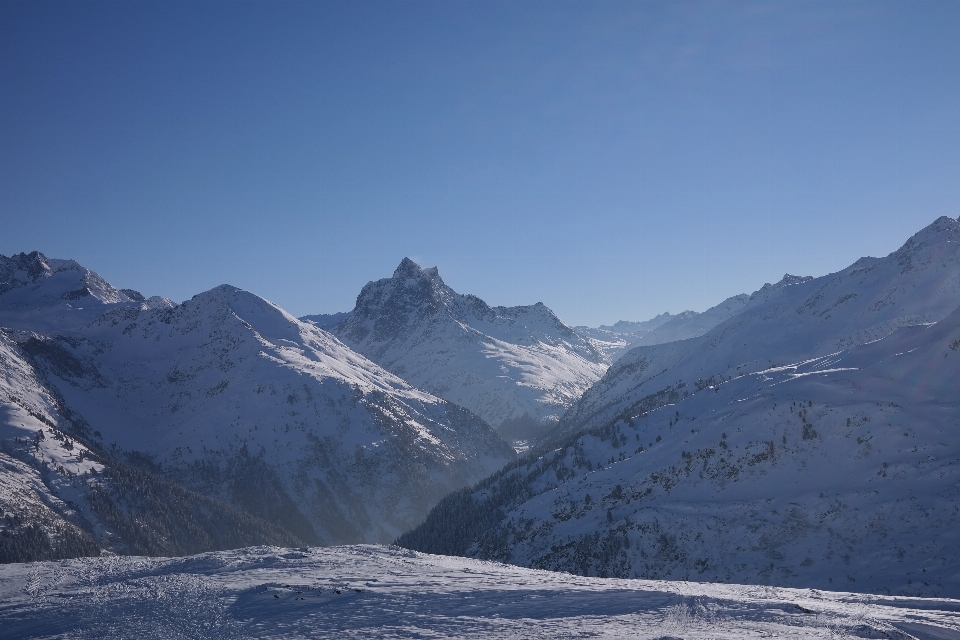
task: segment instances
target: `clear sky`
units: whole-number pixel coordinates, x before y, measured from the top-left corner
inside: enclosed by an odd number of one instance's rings
[[[663,311],[700,310],[790,273],[816,276],[840,269],[863,255],[885,255],[939,215],[960,216],[960,2],[431,2],[5,2],[0,3],[0,254],[39,250],[52,257],[74,258],[117,285],[182,300],[224,282],[249,289],[297,314],[350,310],[363,283],[390,275],[404,255],[439,269],[447,284],[497,305],[544,303],[572,325],[644,319]]]

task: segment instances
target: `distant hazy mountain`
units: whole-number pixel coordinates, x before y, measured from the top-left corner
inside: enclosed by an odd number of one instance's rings
[[[319,314],[303,316],[299,319],[304,322],[308,322],[327,331],[332,331],[340,324],[350,317],[351,312],[339,312],[331,314]]]
[[[741,582],[958,597],[960,587],[960,452],[958,398],[960,374],[960,222],[942,217],[885,258],[863,258],[838,274],[768,289],[749,307],[699,338],[635,349],[625,356],[565,415],[553,437],[554,448],[540,456],[529,456],[475,486],[444,499],[421,527],[401,537],[400,544],[422,550],[466,555],[582,574]]]
[[[418,390],[353,351],[324,330],[297,320],[256,295],[224,285],[176,306],[156,305],[119,291],[74,262],[50,260],[37,253],[2,260],[9,268],[0,300],[0,314],[10,346],[12,368],[14,384],[0,403],[9,416],[21,415],[16,398],[38,385],[29,377],[36,374],[69,417],[67,421],[37,410],[78,446],[118,462],[134,462],[157,478],[162,475],[219,504],[281,526],[288,540],[319,543],[387,541],[421,520],[431,506],[450,490],[478,480],[513,458],[513,451],[486,423],[462,408]],[[31,443],[43,427],[10,419],[4,446],[29,463]],[[100,480],[80,480],[81,468],[58,472],[87,494]]]
[[[624,353],[633,347],[639,339],[676,316],[672,316],[668,311],[646,321],[627,321],[621,320],[611,325],[604,325],[594,328],[583,326],[574,327],[575,331],[590,342],[601,352],[608,363],[612,363]]]
[[[653,345],[696,337],[702,335],[729,318],[763,301],[775,290],[809,281],[811,277],[802,277],[786,274],[779,282],[772,285],[768,283],[752,294],[741,294],[728,298],[719,304],[701,313],[686,311],[671,318],[666,322],[638,339],[634,346]]]
[[[612,363],[636,346],[661,344],[700,336],[729,318],[765,299],[772,290],[809,281],[812,277],[801,277],[785,274],[781,281],[773,285],[767,283],[758,291],[750,295],[741,294],[728,298],[719,304],[703,312],[685,311],[675,315],[663,313],[650,320],[639,322],[620,321],[611,326],[602,326],[598,328],[576,327],[578,333],[590,340]]]
[[[406,257],[391,277],[367,284],[359,294],[356,305],[349,317],[335,328],[336,334],[346,344],[417,387],[469,409],[514,438],[529,437],[539,425],[553,423],[607,369],[603,356],[594,346],[561,321],[543,304],[513,307],[491,307],[476,296],[459,294],[443,283],[436,268],[424,269]]]

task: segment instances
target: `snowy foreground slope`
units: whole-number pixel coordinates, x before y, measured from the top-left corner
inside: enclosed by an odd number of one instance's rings
[[[941,270],[931,285],[910,291],[928,296],[923,301],[900,298],[901,309],[936,318],[938,322],[903,327],[877,340],[789,363],[775,362],[757,371],[682,384],[673,370],[663,377],[674,383],[649,397],[635,396],[600,414],[610,416],[539,457],[529,456],[473,487],[446,498],[419,528],[399,538],[401,546],[432,552],[471,556],[588,575],[769,584],[930,596],[960,597],[960,307],[957,303],[954,221],[948,221],[944,241],[951,254],[934,244]],[[942,317],[943,296],[954,300],[954,312]],[[732,326],[719,326],[720,338]],[[825,337],[813,346],[833,343]]]
[[[872,596],[855,593],[682,582],[586,578],[460,558],[420,554],[392,547],[357,546],[295,549],[260,547],[181,558],[114,557],[0,566],[0,628],[5,638],[303,638],[619,638],[658,639],[827,638],[960,639],[960,600]]]
[[[351,315],[333,331],[347,345],[417,387],[469,409],[497,428],[508,420],[530,419],[534,422],[554,422],[606,369],[605,357],[588,342],[560,320],[543,304],[515,307],[491,307],[475,296],[458,294],[443,282],[436,268],[424,269],[405,257],[391,277],[366,284]]]
[[[343,345],[331,334],[295,318],[254,294],[224,285],[178,305],[149,303],[135,292],[123,294],[74,262],[48,260],[40,254],[22,254],[6,260],[8,285],[0,296],[8,392],[0,400],[5,449],[11,456],[60,481],[43,484],[55,496],[60,485],[69,485],[79,512],[94,486],[110,493],[119,486],[120,461],[134,462],[149,474],[162,475],[216,502],[205,506],[207,513],[226,506],[280,526],[294,539],[312,543],[385,542],[421,520],[432,504],[452,489],[478,480],[513,458],[513,451],[487,424],[464,409],[416,389]],[[104,546],[123,552],[124,545],[110,543],[110,532],[93,509],[73,518]],[[108,460],[106,478],[87,479],[88,467]],[[31,388],[45,391],[30,401]],[[139,515],[133,502],[122,509]],[[153,482],[140,474],[135,483]],[[55,324],[38,321],[54,316]],[[62,438],[72,446],[59,447]]]

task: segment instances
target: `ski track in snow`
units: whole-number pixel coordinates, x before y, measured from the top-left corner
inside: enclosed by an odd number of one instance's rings
[[[364,545],[293,550],[258,547],[179,558],[108,557],[0,566],[0,627],[4,638],[303,638],[532,638],[860,638],[960,639],[960,600],[893,597],[799,589],[703,583],[590,578],[462,558],[423,554],[392,547]]]

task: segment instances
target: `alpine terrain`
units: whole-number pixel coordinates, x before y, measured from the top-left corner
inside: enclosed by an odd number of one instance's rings
[[[600,351],[557,318],[543,303],[514,307],[491,307],[476,296],[457,293],[443,282],[436,268],[424,269],[406,257],[391,277],[366,284],[359,295],[353,312],[333,330],[345,344],[417,387],[468,409],[499,429],[503,436],[522,443],[551,426],[580,395],[603,374],[608,364]]]
[[[841,272],[814,279],[792,280],[760,290],[749,307],[697,338],[632,349],[568,411],[540,449],[471,488],[453,494],[438,505],[423,525],[399,538],[400,545],[431,552],[465,555],[588,575],[770,584],[932,596],[960,595],[960,391],[960,224],[944,216],[885,258],[863,258]]]
[[[602,325],[598,327],[578,326],[574,327],[575,331],[594,345],[604,356],[607,361],[611,363],[635,346],[641,338],[649,334],[657,328],[678,316],[665,312],[645,321],[618,321],[612,325]]]
[[[768,283],[752,294],[740,294],[729,298],[703,312],[685,311],[675,315],[666,312],[646,321],[639,322],[619,321],[611,326],[601,326],[597,328],[575,327],[576,331],[593,343],[612,363],[636,346],[661,344],[700,336],[727,319],[766,299],[771,290],[811,280],[813,277],[801,277],[785,274],[782,280],[774,285]]]
[[[479,480],[513,458],[513,451],[486,423],[465,409],[418,390],[354,352],[329,333],[295,318],[254,294],[224,284],[180,304],[113,288],[96,274],[70,261],[49,260],[40,253],[0,257],[0,317],[5,328],[0,332],[2,469],[3,535],[12,558],[31,559],[21,539],[27,535],[84,553],[103,549],[170,554],[259,543],[289,544],[387,541],[422,520],[428,509],[450,490]]]

